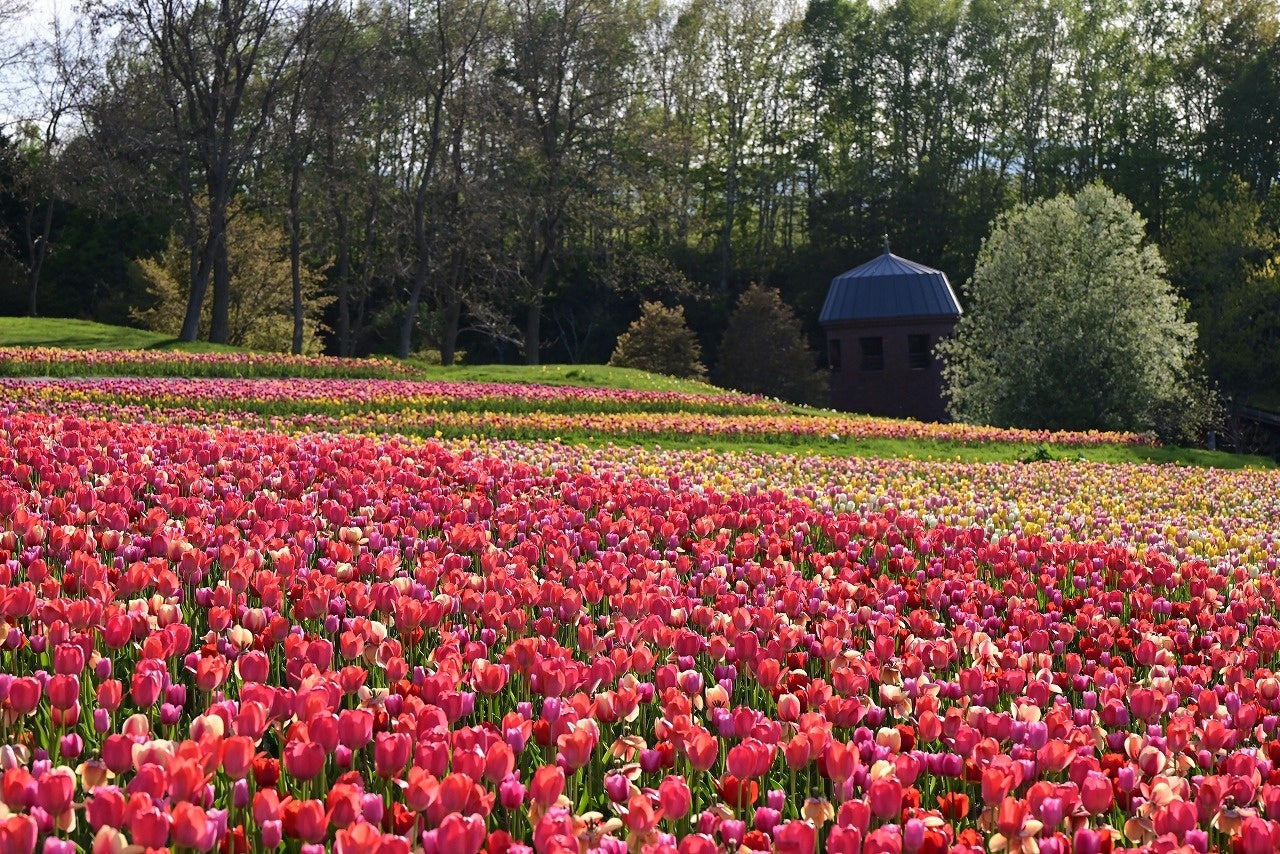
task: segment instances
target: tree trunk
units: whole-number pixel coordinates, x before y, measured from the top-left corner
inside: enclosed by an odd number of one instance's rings
[[[526,364],[531,366],[540,364],[540,351],[541,299],[535,299],[526,308],[526,313],[524,333],[524,347]]]
[[[232,310],[232,272],[227,254],[227,231],[224,224],[223,230],[214,244],[214,315],[209,325],[209,342],[217,344],[226,344],[230,336],[230,310]]]
[[[441,365],[446,366],[454,365],[461,310],[461,299],[453,298],[444,306],[443,315],[443,326],[440,345]]]
[[[417,320],[417,316],[422,294],[427,276],[427,265],[424,260],[418,264],[415,270],[408,301],[401,326],[397,353],[400,358],[408,358],[411,353],[412,345],[412,334]]]
[[[213,298],[212,315],[209,339],[211,343],[227,344],[230,336],[229,316],[230,302],[230,272],[226,231],[226,217],[224,209],[211,217],[211,239],[213,243],[213,261],[212,268]]]
[[[298,165],[301,161],[297,160],[292,170],[290,190],[290,259],[293,311],[293,330],[291,346],[291,354],[298,355],[302,353],[304,332],[304,311],[301,277],[300,170]]]
[[[28,292],[28,315],[36,318],[38,310],[38,287],[44,261],[46,257],[54,209],[54,201],[51,197],[46,203],[40,234],[33,237],[30,232],[30,215],[28,215],[28,223],[29,267],[27,276]]]
[[[352,339],[350,285],[350,239],[346,216],[340,210],[337,214],[337,233],[338,243],[335,270],[338,304],[337,330],[336,331],[339,356],[352,357],[354,348]]]
[[[205,298],[211,274],[212,246],[206,244],[201,250],[200,258],[192,261],[191,283],[186,314],[179,338],[182,342],[194,342],[198,337]]]

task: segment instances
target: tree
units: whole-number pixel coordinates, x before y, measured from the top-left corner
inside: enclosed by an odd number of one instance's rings
[[[1144,245],[1144,222],[1127,201],[1096,183],[1073,195],[1063,195],[1029,206],[1021,206],[999,218],[978,256],[975,272],[964,288],[966,308],[953,337],[939,344],[950,414],[962,421],[1003,426],[1061,429],[1146,430],[1156,429],[1170,412],[1184,411],[1187,419],[1169,429],[1185,436],[1195,435],[1206,394],[1192,378],[1196,329],[1164,274],[1164,264],[1155,246]]]
[[[706,372],[701,360],[701,349],[693,332],[687,326],[682,305],[669,308],[659,301],[644,302],[641,315],[619,338],[609,364],[622,367],[629,367],[682,378],[703,378]]]
[[[228,238],[230,283],[227,344],[268,351],[293,352],[294,320],[294,274],[289,236],[281,229],[253,215],[240,211],[238,205],[232,204]],[[175,230],[166,247],[157,257],[137,260],[129,274],[145,286],[152,305],[132,311],[133,319],[150,329],[171,334],[177,332],[185,321],[191,267],[184,242]],[[321,333],[325,331],[318,318],[332,298],[323,295],[322,274],[303,266],[299,270],[305,319],[301,352],[312,356],[322,351]],[[212,320],[211,305],[204,306],[198,331],[205,335]]]
[[[512,135],[508,168],[513,179],[512,198],[524,203],[513,240],[513,301],[524,309],[523,348],[527,364],[540,362],[542,312],[556,266],[563,261],[567,231],[595,193],[612,153],[625,103],[632,96],[637,38],[644,10],[638,0],[504,0],[505,55],[499,75],[509,83],[502,101],[509,111]]]
[[[247,167],[259,153],[259,143],[285,81],[289,58],[305,26],[288,27],[285,20],[297,11],[283,0],[225,0],[217,4],[188,0],[101,0],[95,13],[116,29],[121,53],[151,71],[153,84],[168,118],[163,140],[151,145],[166,149],[174,159],[186,213],[185,234],[191,263],[189,300],[179,338],[192,342],[199,331],[207,288],[213,284],[213,306],[207,334],[213,343],[229,342],[230,281],[227,236],[231,206]],[[141,89],[139,73],[126,76],[124,84]]]
[[[1200,346],[1205,355],[1207,372],[1233,405],[1247,405],[1280,385],[1280,356],[1276,349],[1278,311],[1277,297],[1280,236],[1267,221],[1261,201],[1246,183],[1234,178],[1219,192],[1204,194],[1192,208],[1181,213],[1174,221],[1164,253],[1169,265],[1169,278],[1190,303],[1190,317],[1197,322]]]
[[[719,384],[745,392],[768,395],[800,403],[824,404],[827,396],[826,378],[816,367],[816,358],[808,345],[794,312],[782,299],[777,289],[767,289],[754,283],[738,300],[718,350],[715,377]]]

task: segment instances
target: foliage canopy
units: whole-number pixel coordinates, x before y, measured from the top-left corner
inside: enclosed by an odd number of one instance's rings
[[[979,253],[974,274],[964,289],[967,306],[953,337],[939,345],[950,413],[959,420],[992,425],[1061,429],[1154,430],[1169,435],[1195,435],[1208,412],[1208,394],[1194,378],[1196,328],[1164,274],[1164,263],[1154,246],[1144,245],[1144,222],[1126,200],[1095,183],[1077,193],[1018,208],[999,218]]]
[[[230,284],[228,345],[268,351],[290,352],[293,333],[293,297],[288,238],[281,229],[253,215],[237,211],[228,225]],[[176,231],[160,255],[133,261],[129,275],[146,291],[151,305],[132,311],[133,319],[147,329],[176,335],[181,330],[188,305],[192,266],[190,253]],[[333,298],[324,294],[322,274],[305,266],[301,269],[304,315],[303,355],[316,355],[323,351],[321,315]],[[201,317],[201,333],[206,332],[212,320],[212,305],[205,303]]]

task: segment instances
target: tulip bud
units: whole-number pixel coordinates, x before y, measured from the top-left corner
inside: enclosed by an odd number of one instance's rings
[[[70,733],[60,738],[60,752],[62,757],[69,759],[78,758],[83,750],[83,741],[80,735],[76,733]]]
[[[604,781],[604,788],[606,793],[612,802],[617,803],[621,803],[629,799],[631,786],[630,782],[624,775],[615,773],[607,776]]]
[[[526,788],[516,776],[510,775],[499,784],[499,799],[504,808],[511,810],[517,809],[524,803]]]
[[[367,793],[361,796],[361,804],[362,814],[366,821],[376,825],[380,823],[383,817],[385,809],[385,804],[381,795],[371,793]]]
[[[282,825],[280,820],[269,820],[262,824],[260,832],[260,837],[263,847],[269,849],[275,849],[281,844],[282,838]]]
[[[755,829],[767,834],[771,834],[780,821],[781,816],[778,810],[771,809],[767,807],[761,807],[756,810],[754,818],[754,823]]]

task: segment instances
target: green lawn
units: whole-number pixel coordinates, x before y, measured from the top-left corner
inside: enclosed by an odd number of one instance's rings
[[[171,336],[145,330],[74,319],[56,318],[0,317],[0,346],[53,347],[100,350],[179,350],[189,352],[240,352],[241,348],[198,342],[184,343]]]
[[[603,387],[649,391],[669,391],[689,393],[718,393],[724,390],[704,382],[676,378],[629,368],[622,368],[605,365],[580,365],[558,364],[532,366],[495,364],[491,365],[458,365],[446,367],[409,360],[411,364],[422,372],[424,378],[445,381],[464,381],[506,383],[533,383],[588,387]]]

